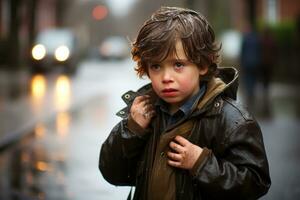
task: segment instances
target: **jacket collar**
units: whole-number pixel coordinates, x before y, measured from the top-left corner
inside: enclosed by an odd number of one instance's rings
[[[210,90],[214,90],[214,93],[201,105],[198,104],[198,110],[192,115],[202,113],[212,107],[210,114],[216,114],[221,111],[222,103],[221,101],[215,101],[216,97],[221,94],[232,99],[236,100],[237,96],[238,82],[238,72],[235,68],[231,67],[220,67],[218,77],[214,78],[208,82],[207,90],[206,94],[210,94],[209,88],[210,86],[211,88]],[[125,119],[128,115],[130,106],[136,96],[148,94],[151,98],[152,103],[155,103],[158,97],[153,90],[151,83],[150,83],[143,86],[135,92],[131,90],[122,95],[122,100],[128,105],[117,113],[117,115]],[[202,101],[198,102],[201,104]],[[214,102],[212,106],[212,104],[213,100],[214,101]]]
[[[238,84],[238,79],[239,75],[237,70],[235,68],[231,67],[221,67],[223,68],[219,68],[220,73],[219,73],[218,77],[226,84],[226,86],[223,93],[224,93],[224,96],[226,96],[235,100],[236,100],[237,96]]]
[[[238,72],[235,68],[231,67],[224,67],[220,68],[217,69],[219,69],[219,73],[217,77],[211,79],[207,84],[207,91],[205,95],[201,101],[198,104],[193,113],[193,116],[201,114],[205,112],[207,116],[208,115],[214,115],[220,113],[223,103],[220,98],[217,97],[222,96],[220,95],[234,99],[236,99],[238,84]]]

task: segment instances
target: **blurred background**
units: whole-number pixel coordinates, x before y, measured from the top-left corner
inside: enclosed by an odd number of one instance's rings
[[[120,97],[124,93],[130,89],[135,90],[150,81],[146,79],[138,79],[134,71],[135,64],[130,58],[130,42],[134,40],[140,27],[151,14],[161,6],[175,6],[191,8],[204,14],[215,30],[218,41],[222,43],[222,62],[220,66],[233,66],[240,70],[240,88],[238,97],[256,117],[262,130],[270,166],[272,185],[268,194],[261,199],[268,200],[298,199],[300,195],[300,130],[299,118],[300,114],[299,94],[300,88],[300,73],[298,60],[300,55],[300,2],[296,0],[160,0],[153,1],[143,0],[0,0],[0,199],[8,200],[13,199],[57,199],[66,200],[99,199],[126,199],[130,188],[112,186],[105,181],[98,170],[98,158],[101,145],[114,125],[121,119],[114,114],[125,106]]]

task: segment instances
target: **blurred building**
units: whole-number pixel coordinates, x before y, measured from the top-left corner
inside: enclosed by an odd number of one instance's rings
[[[297,0],[257,0],[258,12],[258,16],[259,16],[270,22],[274,23],[282,21],[291,20],[296,19],[299,14],[300,16],[300,2]]]
[[[249,17],[259,21],[278,22],[289,20],[293,21],[300,12],[300,5],[299,0],[226,0],[222,1],[214,0],[159,0],[155,1],[143,0],[124,0],[120,1],[114,0],[0,0],[0,66],[10,66],[13,68],[18,68],[24,65],[30,51],[31,45],[37,32],[49,27],[66,26],[71,27],[79,37],[80,47],[86,48],[94,45],[98,45],[107,37],[113,35],[118,35],[127,36],[131,39],[134,39],[139,29],[145,20],[156,10],[161,6],[185,6],[199,11],[203,13],[213,25],[217,34],[221,33],[224,29],[232,28],[236,30],[242,30]],[[97,7],[103,9],[99,9],[96,13],[98,17],[93,17],[93,12]]]

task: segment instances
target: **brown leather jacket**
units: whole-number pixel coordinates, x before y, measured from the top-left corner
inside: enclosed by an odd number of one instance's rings
[[[205,105],[195,108],[191,115],[180,121],[165,131],[178,131],[187,130],[191,132],[188,136],[189,141],[205,149],[195,166],[192,173],[186,170],[176,169],[176,200],[225,199],[257,199],[267,193],[271,183],[268,164],[261,131],[256,121],[236,100],[236,96],[238,84],[238,76],[237,71],[233,68],[220,68],[219,78],[226,84],[225,88],[209,98]],[[99,168],[104,178],[112,184],[122,186],[136,186],[134,199],[139,200],[147,199],[147,185],[152,166],[156,148],[157,141],[159,137],[159,115],[152,120],[151,127],[147,130],[143,130],[128,118],[128,112],[134,98],[138,95],[146,93],[152,95],[151,85],[146,85],[136,92],[130,91],[121,96],[128,105],[125,109],[122,110],[117,114],[124,119],[114,127],[107,139],[103,144],[101,149],[99,163]]]

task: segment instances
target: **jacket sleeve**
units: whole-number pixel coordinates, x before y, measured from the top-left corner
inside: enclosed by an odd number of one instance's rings
[[[265,194],[269,189],[271,182],[269,175],[269,169],[261,132],[258,125],[255,121],[250,120],[235,128],[228,136],[225,140],[223,152],[223,155],[217,156],[210,150],[206,150],[204,155],[201,159],[202,161],[197,165],[195,170],[193,170],[193,175],[201,190],[211,199],[256,199]]]
[[[140,128],[136,123],[135,126],[131,125],[133,128],[129,129],[128,126],[130,120],[130,124],[135,124],[129,119],[124,119],[116,125],[112,130],[110,134],[106,140],[102,145],[100,153],[99,164],[99,168],[104,178],[110,183],[116,185],[134,185],[137,163],[144,149],[145,144],[147,140],[147,131]],[[135,131],[139,131],[139,133],[135,133]],[[143,134],[140,133],[143,132]]]

